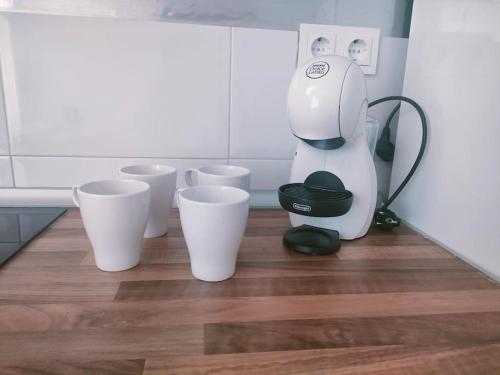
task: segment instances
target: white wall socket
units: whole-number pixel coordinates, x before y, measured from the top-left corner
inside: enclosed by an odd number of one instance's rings
[[[330,25],[308,24],[301,24],[300,29],[298,59],[299,65],[314,57],[325,55],[339,55],[349,58],[358,64],[366,75],[375,75],[376,73],[380,36],[380,29],[374,28],[354,27]]]

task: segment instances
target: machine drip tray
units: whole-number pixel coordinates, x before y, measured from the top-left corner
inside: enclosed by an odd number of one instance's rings
[[[326,255],[336,253],[340,248],[340,240],[338,231],[321,228],[308,225],[302,225],[300,226],[289,229],[285,234],[283,240],[284,244],[289,248],[296,251],[312,255]]]
[[[293,213],[306,216],[321,217],[334,217],[343,215],[348,212],[352,204],[353,196],[351,192],[346,190],[341,180],[332,173],[324,171],[313,172],[303,183],[292,183],[281,186],[278,191],[280,204],[286,210]]]

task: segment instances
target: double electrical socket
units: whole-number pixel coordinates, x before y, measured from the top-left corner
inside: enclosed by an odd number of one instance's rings
[[[380,29],[372,28],[355,27],[311,24],[301,24],[300,29],[298,63],[299,65],[308,60],[314,57],[329,55],[338,55],[346,57],[357,63],[361,68],[365,74],[372,75],[376,73],[380,35]]]

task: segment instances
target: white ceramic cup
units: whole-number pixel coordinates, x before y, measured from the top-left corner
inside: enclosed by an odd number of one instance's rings
[[[127,179],[143,181],[149,184],[151,189],[151,195],[149,213],[147,224],[144,236],[146,238],[158,237],[164,235],[168,230],[168,220],[174,197],[176,186],[177,172],[175,168],[163,165],[135,165],[121,168],[119,172],[120,179]]]
[[[229,278],[235,273],[236,261],[240,244],[245,231],[249,208],[249,193],[241,189],[227,186],[199,186],[179,190],[177,197],[177,203],[179,207],[182,229],[189,252],[192,272],[196,278],[205,281],[221,281]]]
[[[145,182],[130,180],[104,180],[92,182],[79,186],[73,186],[73,202],[79,207],[86,232],[90,240],[93,250],[97,267],[104,271],[122,271],[136,266],[140,261],[144,233],[148,216],[150,196],[150,186]]]
[[[248,191],[250,183],[250,171],[246,168],[238,166],[226,165],[210,165],[195,169],[191,168],[185,171],[185,181],[188,186],[215,185],[219,185],[236,187]]]

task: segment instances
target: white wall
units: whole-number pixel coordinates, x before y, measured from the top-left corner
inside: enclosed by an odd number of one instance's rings
[[[300,23],[317,23],[380,28],[383,36],[406,37],[409,27],[412,0],[259,0],[84,0],[2,0],[0,4],[0,11],[31,14],[59,15],[114,18],[119,19],[154,20],[200,24],[211,24],[225,26],[291,30],[298,30]]]
[[[6,115],[0,111],[0,165],[0,183],[2,187],[30,188],[65,188],[94,179],[115,178],[118,168],[126,164],[155,162],[173,165],[179,169],[179,186],[183,185],[182,177],[184,169],[214,163],[245,165],[252,170],[252,203],[256,205],[277,205],[276,189],[287,181],[296,141],[290,132],[286,112],[286,96],[289,80],[295,69],[298,35],[292,31],[253,29],[157,22],[74,17],[10,14],[0,18],[0,58],[4,87]],[[380,47],[378,75],[366,77],[370,99],[401,93],[407,40],[400,38],[383,38]],[[379,163],[382,187],[388,184],[387,166]],[[376,109],[372,114],[384,121],[390,106]]]
[[[488,0],[415,0],[409,43],[403,95],[414,98],[426,111],[430,128],[429,144],[423,162],[414,179],[396,202],[394,208],[407,222],[444,245],[462,257],[500,280],[500,52],[500,2]],[[396,188],[407,172],[416,154],[421,133],[418,117],[405,105],[400,116],[397,138],[397,147],[392,178],[392,190]]]

